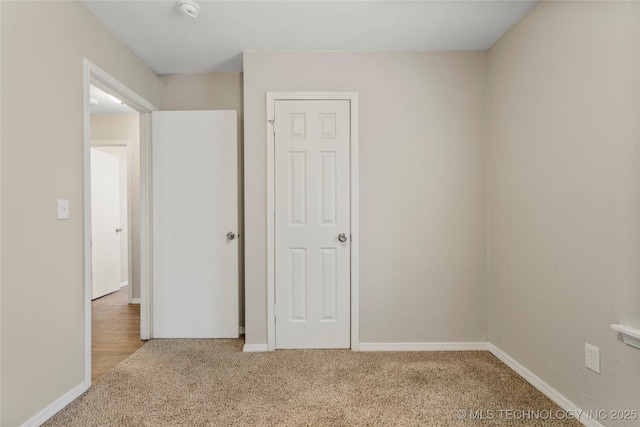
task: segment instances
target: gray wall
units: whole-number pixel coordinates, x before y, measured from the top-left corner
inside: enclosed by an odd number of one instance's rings
[[[244,53],[245,167],[246,342],[250,344],[266,343],[266,130],[265,94],[270,91],[347,91],[359,93],[360,169],[360,342],[378,343],[393,342],[487,341],[486,283],[485,190],[485,52],[444,53]]]
[[[639,216],[640,179],[639,132],[640,104],[640,11],[638,2],[541,2],[488,52],[488,76],[489,329],[491,342],[583,409],[640,409],[640,351],[622,343],[609,324],[621,322],[640,327]],[[584,342],[601,348],[601,376],[584,367]],[[614,422],[607,420],[604,425],[638,426],[638,421]]]
[[[1,402],[3,427],[20,425],[83,382],[84,366],[83,308],[82,147],[82,56],[86,57],[152,103],[157,104],[158,86],[156,75],[122,43],[104,29],[94,16],[77,2],[11,2],[1,1],[1,82],[2,90],[1,229],[1,291],[2,295]],[[56,220],[57,199],[68,199],[70,203],[70,220]]]

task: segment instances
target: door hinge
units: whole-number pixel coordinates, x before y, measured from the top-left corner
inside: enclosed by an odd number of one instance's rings
[[[276,306],[274,303],[273,308],[274,319],[276,316],[277,318],[277,313]]]
[[[275,131],[275,119],[270,119],[272,120],[268,120],[268,124],[269,122],[272,126],[272,132],[275,137],[276,132]]]

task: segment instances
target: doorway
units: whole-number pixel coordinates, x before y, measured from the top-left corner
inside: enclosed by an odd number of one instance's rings
[[[115,95],[92,84],[90,88],[90,173],[92,282],[91,323],[92,334],[91,351],[92,381],[114,367],[140,347],[143,343],[140,339],[139,233],[140,221],[139,192],[139,151],[140,120],[139,113],[127,105]]]
[[[149,193],[150,113],[158,109],[91,62],[84,58],[83,135],[84,193],[83,209],[84,253],[84,362],[84,386],[89,388],[92,378],[92,340],[100,336],[92,331],[92,321],[103,326],[117,326],[116,317],[104,316],[106,310],[111,310],[113,315],[120,316],[124,310],[128,314],[135,311],[133,329],[128,331],[136,346],[142,345],[141,340],[149,339],[149,301],[150,257],[149,249],[150,241]],[[108,252],[115,261],[107,294],[92,301],[94,274],[102,274],[94,269],[94,257],[100,262],[92,249],[92,241],[95,237],[92,227],[95,220],[94,211],[103,210],[92,204],[92,154],[106,160],[116,172],[111,172],[112,179],[119,181],[115,185],[109,180],[111,189],[116,188],[117,194],[108,205],[127,205],[115,213],[117,225],[111,224],[105,228],[110,237],[117,236],[116,244]],[[111,343],[127,343],[127,339],[118,338],[111,329],[107,335],[114,338]],[[130,327],[132,316],[120,323]],[[124,350],[122,359],[135,350]],[[100,313],[92,311],[97,304],[101,306]]]
[[[357,93],[269,93],[266,98],[270,126],[267,133],[268,161],[267,257],[268,261],[268,349],[287,348],[358,348],[358,178]]]

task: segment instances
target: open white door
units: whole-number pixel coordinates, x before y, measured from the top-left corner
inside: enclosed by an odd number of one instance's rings
[[[120,289],[120,236],[118,231],[120,227],[120,179],[119,160],[116,156],[91,148],[91,181],[92,245],[92,300]]]
[[[237,338],[239,333],[238,314],[237,157],[237,119],[235,111],[163,111],[152,113],[153,221],[153,338]]]

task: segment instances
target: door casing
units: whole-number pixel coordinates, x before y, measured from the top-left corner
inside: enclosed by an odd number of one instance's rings
[[[351,290],[351,350],[359,351],[359,208],[358,127],[358,94],[354,92],[267,92],[266,100],[267,121],[266,125],[267,147],[267,209],[266,213],[267,231],[267,347],[270,352],[276,349],[276,333],[274,304],[275,300],[275,141],[272,124],[274,119],[275,107],[275,102],[279,100],[348,100],[350,104],[350,184],[351,240],[350,244],[351,256],[350,286]]]
[[[94,85],[110,93],[115,94],[129,106],[138,111],[140,120],[140,284],[140,335],[143,340],[151,339],[151,312],[150,308],[151,294],[151,215],[150,209],[151,203],[150,195],[151,181],[151,112],[159,109],[99,67],[86,58],[83,58],[82,142],[83,176],[83,290],[84,320],[83,324],[84,334],[84,391],[91,386],[91,220],[90,161],[91,136],[90,131],[90,86]]]

